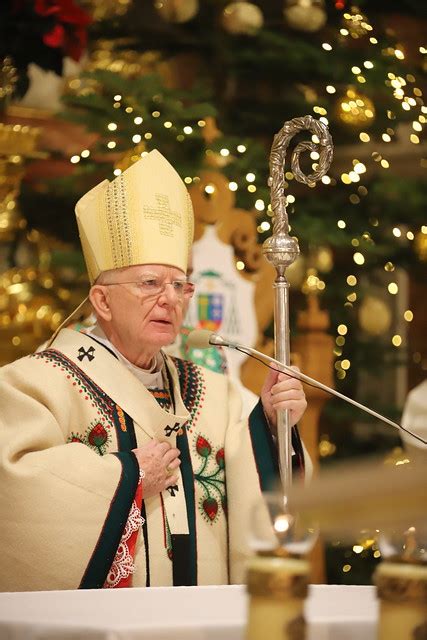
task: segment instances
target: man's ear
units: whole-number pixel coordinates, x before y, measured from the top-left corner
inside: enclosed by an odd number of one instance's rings
[[[89,294],[89,299],[92,305],[97,316],[101,318],[106,321],[110,321],[112,317],[109,301],[108,288],[101,285],[96,285],[96,284],[91,287]]]

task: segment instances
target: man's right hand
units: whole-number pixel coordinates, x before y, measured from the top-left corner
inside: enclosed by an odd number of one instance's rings
[[[139,464],[145,475],[142,482],[143,492],[144,499],[155,495],[163,491],[169,487],[177,483],[178,479],[177,470],[181,462],[179,458],[180,452],[177,448],[173,448],[169,443],[152,440],[147,444],[133,450]]]

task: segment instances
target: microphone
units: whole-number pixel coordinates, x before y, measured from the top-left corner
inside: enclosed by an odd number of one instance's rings
[[[190,332],[186,342],[186,346],[191,349],[197,348],[202,349],[208,348],[212,346],[219,346],[230,347],[235,348],[234,343],[227,341],[223,338],[217,334],[209,330],[205,329],[197,329]]]
[[[427,441],[415,433],[364,405],[307,375],[294,369],[267,355],[252,348],[226,339],[215,333],[205,329],[195,329],[189,335],[186,344],[187,347],[192,349],[196,348],[203,349],[213,346],[218,346],[231,348],[257,359],[261,359],[268,366],[274,363],[276,371],[284,372],[297,379],[337,397],[369,414],[383,422],[399,430],[403,431],[415,439],[426,445]]]

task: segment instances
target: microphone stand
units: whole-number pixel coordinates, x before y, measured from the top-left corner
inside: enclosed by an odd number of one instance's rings
[[[410,435],[427,446],[427,441],[408,429],[366,406],[343,394],[338,391],[303,373],[292,368],[289,364],[280,362],[280,361],[250,347],[233,342],[227,340],[218,334],[212,333],[209,338],[209,344],[222,347],[231,348],[251,356],[254,356],[261,360],[274,365],[281,372],[287,373],[293,377],[322,390],[343,400],[389,425]]]
[[[286,269],[295,261],[299,254],[299,246],[296,238],[289,235],[289,226],[286,208],[284,170],[286,151],[294,135],[303,130],[308,130],[317,137],[318,143],[310,142],[300,142],[292,152],[291,165],[294,176],[298,181],[311,186],[326,174],[332,161],[333,149],[332,140],[326,125],[310,116],[288,120],[274,137],[270,155],[270,172],[269,185],[271,189],[271,204],[273,215],[273,234],[263,243],[263,253],[267,260],[275,267],[277,276],[273,286],[274,290],[274,338],[276,362],[288,367],[290,363],[289,292],[289,283],[286,277]],[[280,475],[284,495],[287,496],[292,482],[292,453],[291,432],[289,410],[277,412],[277,439]],[[316,170],[307,177],[299,168],[299,157],[302,151],[319,151],[320,155]]]

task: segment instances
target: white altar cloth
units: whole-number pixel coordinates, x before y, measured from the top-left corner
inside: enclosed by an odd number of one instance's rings
[[[243,586],[208,586],[204,587],[177,587],[167,588],[33,592],[13,593],[0,593],[0,640],[244,640],[247,605],[247,595]],[[311,585],[305,609],[308,626],[308,640],[375,640],[378,609],[374,587],[355,586]]]

